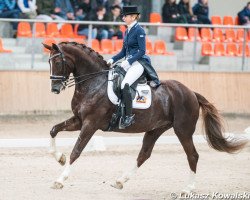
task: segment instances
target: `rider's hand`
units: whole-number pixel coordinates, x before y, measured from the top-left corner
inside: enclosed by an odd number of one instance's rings
[[[123,60],[125,61],[122,61],[121,66],[123,68],[127,71],[130,66],[129,62],[127,60]]]
[[[107,63],[110,67],[113,63],[115,61],[113,59],[109,59],[107,62]]]

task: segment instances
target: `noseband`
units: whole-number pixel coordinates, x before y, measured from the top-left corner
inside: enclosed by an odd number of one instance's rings
[[[65,74],[66,70],[66,60],[64,55],[59,46],[58,45],[58,49],[59,53],[55,54],[49,58],[50,70],[50,79],[53,80],[59,80],[63,82],[67,81],[68,77],[69,76],[62,75],[64,76],[55,75],[53,74],[51,62],[50,61],[55,58],[59,56],[60,56],[61,60],[62,60],[62,64],[63,74]]]
[[[54,75],[52,69],[51,60],[59,56],[60,56],[62,63],[63,74],[65,74],[66,70],[67,60],[66,62],[65,56],[61,50],[59,46],[56,47],[58,47],[57,51],[60,53],[57,53],[49,57],[50,73],[50,79],[53,80],[57,80],[61,81],[65,88],[66,86],[71,87],[78,84],[82,83],[95,77],[99,76],[103,74],[105,74],[114,69],[103,70],[103,71],[86,74],[75,77],[71,77],[63,75],[63,76],[58,75]],[[79,79],[78,80],[78,81],[75,80]]]

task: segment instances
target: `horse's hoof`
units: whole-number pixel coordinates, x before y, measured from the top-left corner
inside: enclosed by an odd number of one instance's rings
[[[58,162],[63,166],[65,165],[66,161],[66,157],[63,153]]]
[[[123,189],[123,184],[121,182],[117,181],[113,184],[111,184],[111,186],[117,189],[121,189],[119,190]]]
[[[59,182],[54,182],[53,186],[50,188],[55,189],[62,189],[63,188],[63,184]]]

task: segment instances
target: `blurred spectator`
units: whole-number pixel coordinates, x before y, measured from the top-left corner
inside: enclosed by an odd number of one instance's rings
[[[75,12],[76,20],[84,20],[84,18],[92,12],[92,9],[90,0],[81,0],[77,2],[78,7],[77,10]]]
[[[35,18],[41,20],[45,20],[52,21],[53,19],[58,20],[62,20],[64,19],[58,16],[53,14],[54,12],[55,5],[55,1],[53,0],[37,0],[37,10],[38,16]]]
[[[95,25],[97,26],[93,26],[92,34],[92,38],[95,38],[99,40],[106,39],[108,38],[108,26],[106,25]],[[99,6],[101,7],[98,7],[96,13],[93,15],[92,16],[90,12],[85,18],[84,21],[94,21],[98,22],[105,21],[106,18],[105,13],[106,15],[106,10],[103,6]],[[88,25],[79,25],[78,32],[79,35],[85,35],[87,38],[88,36],[89,30]]]
[[[111,9],[113,6],[117,6],[115,5],[122,7],[123,6],[122,1],[123,0],[112,0],[110,1],[109,1],[111,5]]]
[[[20,10],[16,8],[16,0],[0,0],[0,18],[12,18],[17,19],[19,18]],[[17,28],[17,24],[19,23],[15,22],[12,22],[14,23],[11,23],[13,27],[14,32],[15,30],[14,36],[15,36]]]
[[[110,7],[117,5],[121,7],[131,5],[131,0],[111,0],[109,1],[112,6]]]
[[[178,3],[178,8],[180,15],[184,18],[185,22],[185,23],[189,23],[193,24],[197,23],[197,17],[193,15],[193,14],[190,4],[190,0],[180,0],[179,5]]]
[[[248,2],[246,6],[238,13],[239,21],[240,25],[250,25],[250,2]]]
[[[97,9],[101,7],[101,6],[105,8],[107,12],[108,11],[110,10],[110,5],[108,0],[92,0],[92,2],[91,3],[93,8],[97,11]]]
[[[50,0],[37,0],[37,15],[38,13],[37,19],[46,20],[52,20],[52,17],[51,16],[53,12],[54,8],[54,2]]]
[[[185,23],[185,21],[184,19],[180,14],[178,10],[178,7],[176,3],[176,0],[166,0],[165,3],[162,8],[162,18],[164,23]]]
[[[131,0],[122,0],[122,2],[123,6],[127,6],[131,5]]]
[[[108,26],[106,25],[98,25],[97,27],[96,25],[97,33],[96,39],[100,40],[105,39],[109,38],[108,37]],[[95,21],[99,22],[106,21],[105,18],[106,11],[105,7],[101,6],[97,8],[97,11],[95,16],[94,14],[93,21]]]
[[[89,30],[88,26],[90,25],[80,24],[78,28],[78,33],[79,35],[83,35],[87,37],[88,39]],[[84,20],[85,21],[93,21],[94,19],[94,18],[91,12],[89,12],[85,15]],[[94,28],[92,30],[92,36],[91,34],[92,39],[95,39],[97,35],[97,30],[98,29]]]
[[[55,3],[54,14],[66,20],[73,20],[75,19],[74,12],[74,11],[70,2],[70,0],[55,0]]]
[[[111,7],[111,12],[106,16],[105,20],[108,21],[117,22],[121,22],[121,16],[120,18],[121,12],[121,7],[117,5]],[[112,39],[113,36],[117,36],[118,39],[123,39],[123,34],[121,30],[120,32],[120,26],[118,25],[109,25],[108,34],[108,38],[111,39]]]
[[[193,14],[197,16],[198,22],[198,23],[203,24],[211,24],[211,22],[209,18],[209,13],[208,0],[198,0],[198,3],[195,4],[193,8]]]
[[[37,7],[36,4],[36,0],[19,0],[17,1],[18,5],[18,6],[21,11],[21,16],[19,17],[23,18],[34,19],[37,15],[36,11]]]
[[[79,1],[81,0],[70,0],[71,5],[73,9],[74,13],[75,14],[79,8]]]

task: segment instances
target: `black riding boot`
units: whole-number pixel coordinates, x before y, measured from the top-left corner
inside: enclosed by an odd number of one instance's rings
[[[132,114],[132,98],[129,85],[127,84],[125,84],[125,86],[123,90],[122,91],[122,100],[125,107],[125,116],[123,116],[121,122],[120,127],[121,129],[125,129],[127,127],[131,125],[135,122],[134,117],[136,115]]]

